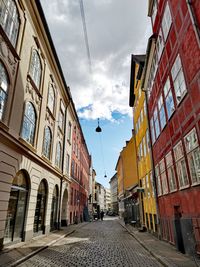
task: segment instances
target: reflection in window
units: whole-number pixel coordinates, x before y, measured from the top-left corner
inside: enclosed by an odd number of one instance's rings
[[[53,114],[55,102],[55,94],[54,89],[52,84],[50,84],[48,92],[48,107],[50,110],[52,114]]]
[[[186,93],[187,92],[185,80],[182,67],[180,56],[178,55],[175,61],[171,70],[172,77],[173,81],[174,87],[177,103],[179,104]]]
[[[33,145],[34,143],[35,130],[36,124],[36,115],[34,107],[32,103],[28,102],[26,105],[25,110],[23,122],[22,133],[22,138],[28,142]]]
[[[165,100],[167,112],[168,119],[170,118],[174,111],[174,102],[172,93],[170,83],[169,76],[164,86],[164,90]]]
[[[1,0],[0,3],[0,24],[1,26],[4,30],[7,36],[14,47],[16,46],[16,42],[18,34],[19,28],[19,17],[16,5],[14,0]]]
[[[56,154],[55,165],[59,168],[61,169],[61,143],[59,142],[57,143]]]
[[[38,89],[39,89],[40,85],[41,75],[41,63],[40,58],[38,52],[34,49],[32,52],[30,68],[30,73],[31,77]]]
[[[8,76],[6,70],[0,60],[0,120],[2,120],[4,114],[7,98],[8,84],[9,86]]]
[[[43,152],[44,156],[48,158],[49,159],[50,159],[51,149],[52,136],[51,131],[49,127],[45,127],[44,140]]]

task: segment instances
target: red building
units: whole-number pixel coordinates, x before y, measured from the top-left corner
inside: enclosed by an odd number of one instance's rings
[[[83,134],[79,123],[76,123],[73,128],[72,135],[72,149],[71,172],[70,199],[69,208],[70,220],[70,224],[74,223],[81,222],[87,219],[88,209],[87,205],[88,203],[89,182],[90,168],[90,164],[91,160]]]
[[[148,97],[148,109],[150,122],[152,145],[153,158],[155,169],[155,177],[157,188],[161,235],[163,239],[168,241],[173,244],[183,253],[191,253],[194,248],[200,253],[200,150],[199,146],[200,140],[200,41],[199,29],[200,21],[200,0],[189,1],[183,0],[157,0],[155,1],[149,0],[149,15],[152,21],[153,35],[150,39],[147,51],[146,74],[146,89]]]

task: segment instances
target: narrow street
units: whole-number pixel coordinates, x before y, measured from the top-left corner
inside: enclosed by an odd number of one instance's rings
[[[22,267],[43,266],[41,267],[50,266],[82,266],[116,266],[153,267],[161,266],[158,261],[151,256],[124,228],[120,225],[118,219],[110,217],[105,219],[103,222],[97,221],[90,223],[74,232],[74,233],[56,243],[52,246],[36,255],[20,265]]]

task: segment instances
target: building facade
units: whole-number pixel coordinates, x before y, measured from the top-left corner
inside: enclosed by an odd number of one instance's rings
[[[162,238],[173,244],[183,253],[192,253],[195,247],[200,253],[200,207],[199,203],[200,195],[200,147],[199,149],[200,138],[200,42],[198,29],[200,24],[200,1],[179,1],[165,0],[163,1],[149,1],[149,16],[151,16],[153,31],[154,35],[151,39],[147,54],[147,58],[145,84],[144,90],[146,90],[148,97],[148,106],[151,129],[151,137],[153,144],[153,159],[155,166],[156,181]]]
[[[119,212],[118,203],[118,182],[117,173],[115,173],[115,175],[111,178],[109,182],[110,184],[111,200],[111,211],[115,213],[116,214],[120,213]]]
[[[71,172],[71,182],[70,186],[71,198],[69,209],[70,215],[70,223],[76,223],[88,220],[88,205],[89,189],[90,169],[91,163],[90,165],[91,160],[87,148],[83,134],[78,119],[74,122],[72,134],[72,149]]]
[[[104,211],[106,212],[110,210],[111,208],[111,194],[110,189],[106,188],[105,189],[105,204]]]
[[[132,133],[132,138],[128,141],[126,141],[126,145],[122,150],[120,153],[116,167],[117,174],[118,180],[118,194],[119,210],[119,214],[120,216],[125,218],[125,220],[130,221],[134,220],[138,222],[139,218],[138,201],[137,197],[138,175],[136,155],[135,136],[135,134],[133,130]]]
[[[0,2],[1,17],[0,22],[0,141],[0,247],[16,242],[26,241],[37,235],[46,234],[69,221],[69,191],[71,180],[72,126],[77,117],[69,88],[66,83],[49,31],[40,2],[36,0],[27,1],[21,0]]]
[[[140,217],[141,225],[144,225],[148,230],[153,232],[157,232],[157,220],[156,203],[154,186],[153,179],[152,168],[149,133],[148,123],[148,119],[146,105],[145,94],[142,90],[141,84],[143,71],[145,60],[145,55],[132,55],[131,62],[131,72],[130,95],[130,106],[133,107],[133,120],[135,132],[137,159],[139,186],[138,195],[139,199],[140,211]]]

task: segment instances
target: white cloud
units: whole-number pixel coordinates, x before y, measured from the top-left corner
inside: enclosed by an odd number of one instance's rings
[[[117,112],[131,115],[131,110],[128,105],[129,99],[130,61],[132,53],[144,53],[146,50],[147,39],[150,34],[147,15],[147,0],[100,0],[84,0],[85,13],[88,32],[89,41],[92,63],[92,75],[90,74],[87,60],[80,12],[79,1],[59,0],[52,0],[50,5],[48,0],[41,0],[58,54],[61,62],[66,79],[67,84],[70,86],[74,101],[78,110],[79,116],[86,119],[104,118],[109,120],[113,120],[113,112]]]

